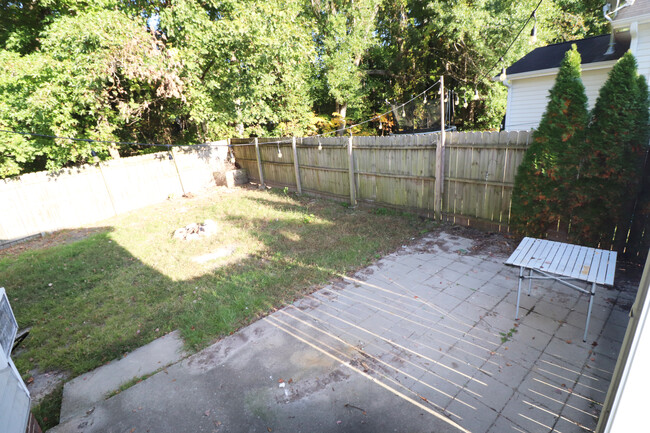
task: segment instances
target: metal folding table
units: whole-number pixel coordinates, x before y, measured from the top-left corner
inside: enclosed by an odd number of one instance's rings
[[[532,279],[554,280],[568,287],[589,295],[589,304],[583,341],[586,341],[595,293],[596,284],[613,286],[616,263],[617,252],[591,248],[570,244],[526,237],[522,241],[505,263],[509,265],[520,267],[515,319],[518,319],[521,287],[523,279],[529,279],[528,295],[530,295],[532,286]],[[568,281],[573,280],[589,283],[592,287],[582,288]],[[529,270],[528,275],[524,275],[524,268]],[[534,271],[542,275],[532,275]]]

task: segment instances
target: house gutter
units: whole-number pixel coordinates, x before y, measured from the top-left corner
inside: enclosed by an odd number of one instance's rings
[[[508,80],[522,79],[529,78],[536,78],[538,77],[555,75],[559,72],[559,67],[555,67],[542,70],[535,70],[517,73],[508,74]],[[608,60],[605,61],[581,64],[581,69],[584,73],[584,71],[594,71],[594,70],[611,68],[616,62],[616,60]]]

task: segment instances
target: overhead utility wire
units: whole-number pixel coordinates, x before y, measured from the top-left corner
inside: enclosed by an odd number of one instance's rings
[[[540,6],[543,1],[544,0],[540,0],[539,2],[524,24],[522,26],[517,34],[506,49],[501,55],[500,57],[487,72],[477,80],[480,81],[488,76],[507,54],[522,33],[524,29],[535,15],[536,12]]]
[[[0,133],[6,133],[46,138],[59,139],[91,143],[101,143],[137,146],[165,147],[169,149],[170,147],[191,146],[189,145],[182,145],[164,144],[148,143],[130,142],[107,140],[98,140],[82,138],[77,138],[26,132],[7,130],[0,130]],[[349,130],[353,128],[379,119],[395,110],[402,108],[411,102],[425,94],[434,87],[439,84],[439,80],[426,89],[409,100],[399,105],[384,113],[374,116],[374,117],[359,123],[335,130],[307,137],[305,138],[318,137],[323,137],[327,135]],[[218,144],[202,143],[213,146],[228,146],[232,147],[241,146],[247,146],[251,143],[237,144]],[[289,142],[285,139],[280,141],[266,142],[259,144],[283,144]]]
[[[327,132],[306,137],[305,138],[323,137],[327,135],[333,134],[344,131],[349,130],[358,126],[375,121],[385,115],[389,114],[395,110],[402,108],[411,102],[419,98],[424,95],[434,87],[440,83],[440,80],[438,80],[423,91],[421,92],[402,104],[392,108],[388,111],[361,122],[342,128]],[[259,143],[262,144],[283,144],[289,142],[286,140],[282,140],[280,141],[269,142]],[[253,143],[246,144],[242,144],[247,146]]]
[[[85,142],[90,143],[103,143],[116,144],[127,145],[142,146],[163,147],[182,146],[184,145],[161,144],[150,143],[128,142],[108,140],[99,140],[79,138],[67,137],[34,133],[28,132],[24,132],[8,130],[0,130],[0,132],[5,133],[15,134],[27,136],[32,136],[45,138],[60,139],[75,141]]]

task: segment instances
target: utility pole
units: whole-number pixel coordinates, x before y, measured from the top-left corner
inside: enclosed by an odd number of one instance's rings
[[[435,191],[434,202],[434,209],[435,217],[440,220],[442,219],[442,199],[444,187],[445,137],[445,97],[444,76],[441,76],[440,81],[440,125],[441,129],[436,149]]]

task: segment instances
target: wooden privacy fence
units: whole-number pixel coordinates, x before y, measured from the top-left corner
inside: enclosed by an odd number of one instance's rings
[[[441,158],[437,158],[437,149],[442,145],[440,133],[378,137],[283,138],[231,139],[237,162],[246,169],[252,179],[275,186],[285,186],[295,188],[299,191],[348,200],[354,205],[359,201],[398,208],[455,223],[495,231],[509,231],[511,196],[517,169],[532,138],[532,131],[498,132],[446,132]],[[650,247],[650,190],[650,179],[646,179],[634,211],[621,228],[625,235],[621,244],[600,245],[605,249],[616,248],[621,259],[643,263]],[[567,232],[549,232],[549,237],[566,238]],[[650,177],[650,161],[645,167],[644,178]],[[441,182],[436,182],[436,172],[443,173]],[[441,170],[437,171],[438,162],[442,164]]]
[[[507,132],[446,132],[442,164],[443,179],[441,197],[436,192],[436,155],[441,133],[380,137],[360,137],[231,139],[237,162],[248,171],[251,178],[270,185],[292,187],[300,191],[349,200],[353,205],[359,201],[400,208],[431,217],[435,216],[436,200],[441,200],[441,213],[437,217],[460,224],[478,226],[491,230],[506,231],[508,227],[511,194],[516,170],[522,159],[531,135],[528,131]]]

